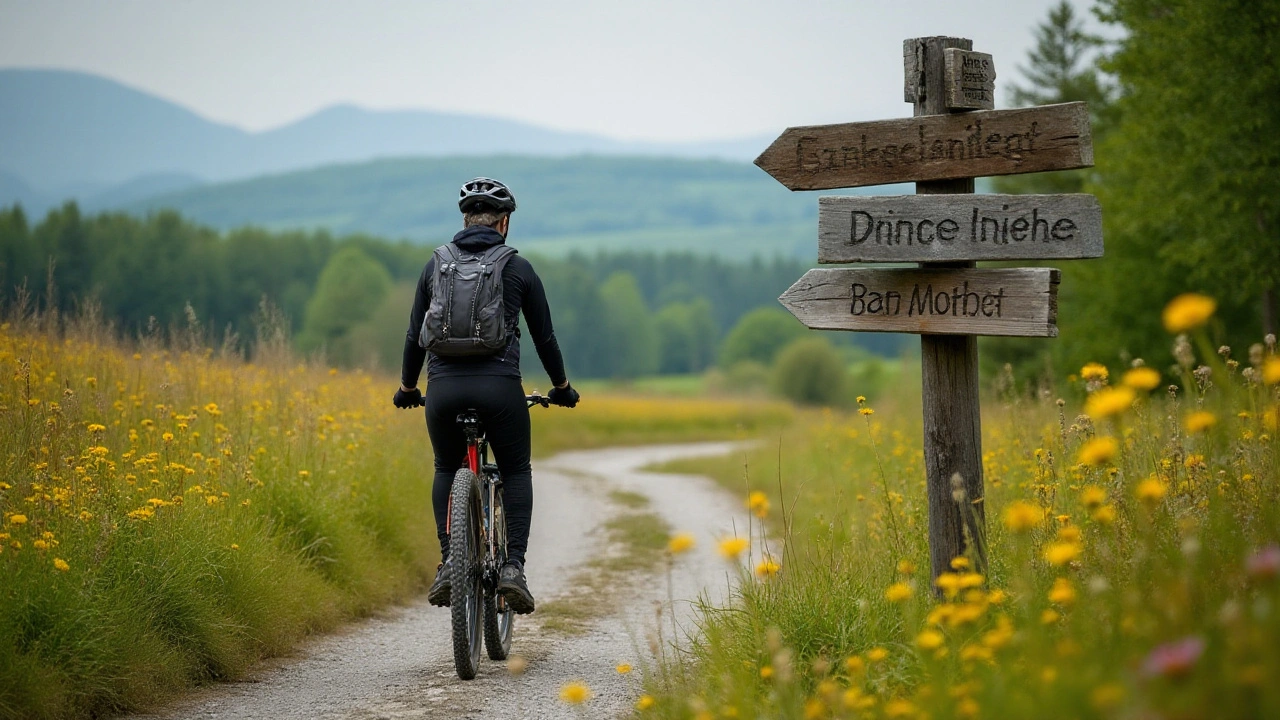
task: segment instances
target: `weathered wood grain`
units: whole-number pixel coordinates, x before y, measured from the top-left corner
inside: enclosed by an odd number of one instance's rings
[[[975,109],[994,110],[994,99],[996,72],[993,58],[990,54],[975,52],[958,48],[945,48],[944,53],[944,80],[946,88],[945,106],[951,110]]]
[[[925,181],[1038,172],[1090,167],[1093,163],[1089,115],[1085,103],[1077,102],[1028,108],[967,112],[858,123],[787,128],[754,162],[791,190],[817,190],[916,181]]]
[[[1104,254],[1100,204],[1094,196],[1085,194],[1039,195],[958,195],[830,196],[819,198],[818,259],[819,263],[881,262],[933,262],[1097,258]]]
[[[811,269],[779,297],[779,301],[806,326],[813,329],[940,334],[1056,337],[1056,296],[1060,273],[1052,268],[968,269],[869,268],[865,269]]]

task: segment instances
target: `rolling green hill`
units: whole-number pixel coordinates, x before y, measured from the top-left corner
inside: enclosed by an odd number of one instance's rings
[[[445,241],[461,226],[455,197],[461,183],[477,174],[500,178],[511,186],[521,207],[513,219],[513,239],[544,254],[561,254],[574,250],[687,250],[730,257],[783,255],[808,259],[816,254],[816,193],[791,193],[751,164],[708,160],[588,156],[565,158],[494,156],[393,159],[340,165],[194,188],[153,198],[124,207],[135,212],[172,208],[195,221],[226,229],[252,224],[272,229],[323,228],[336,233],[365,233],[429,244]],[[876,188],[880,192],[899,192],[897,188]]]

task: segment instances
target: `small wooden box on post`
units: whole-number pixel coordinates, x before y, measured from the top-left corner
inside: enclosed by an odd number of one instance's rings
[[[976,261],[1095,258],[1103,255],[1101,209],[1090,195],[974,195],[974,177],[1083,168],[1093,164],[1089,116],[1084,102],[994,111],[994,61],[990,55],[973,52],[970,39],[930,37],[904,40],[904,98],[915,108],[911,119],[789,128],[757,158],[756,164],[792,190],[830,189],[915,181],[916,195],[819,198],[819,263],[916,262],[919,268],[811,269],[778,299],[809,328],[921,334],[925,463],[932,579],[949,570],[952,559],[969,554],[985,573],[985,514],[976,336],[981,335],[1056,337],[1058,270],[1050,268],[977,269]]]

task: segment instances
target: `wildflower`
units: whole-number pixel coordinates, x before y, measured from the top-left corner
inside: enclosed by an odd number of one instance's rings
[[[28,523],[28,518],[23,514],[14,514],[9,516],[8,522],[13,525],[22,525]]]
[[[633,668],[630,664],[626,663],[620,663],[615,668],[616,672],[620,674],[627,674],[631,672]]]
[[[1114,522],[1116,513],[1115,506],[1107,504],[1099,507],[1091,512],[1091,518],[1095,521],[1105,525],[1109,525]]]
[[[1081,493],[1081,499],[1086,508],[1090,510],[1095,510],[1105,503],[1107,495],[1105,490],[1097,486],[1091,485],[1085,487]]]
[[[754,491],[749,494],[747,502],[747,506],[752,513],[758,517],[763,519],[767,516],[770,504],[768,498],[763,492],[758,491]]]
[[[755,567],[755,571],[756,575],[765,578],[774,577],[780,570],[780,565],[771,558],[767,557]]]
[[[889,654],[888,650],[882,647],[875,647],[867,651],[866,656],[868,662],[875,663],[882,661],[887,658]]]
[[[204,408],[207,414],[214,417],[221,415],[221,412],[216,404],[211,402],[207,404]]]
[[[1167,494],[1168,486],[1153,475],[1139,483],[1135,491],[1138,499],[1146,503],[1151,504],[1157,503]]]
[[[170,432],[165,431],[162,435],[162,439],[165,443],[169,443],[174,439],[174,435]]]
[[[897,571],[901,574],[908,576],[913,575],[916,569],[915,564],[909,560],[904,559],[899,561],[897,567]]]
[[[1183,639],[1156,647],[1145,659],[1142,668],[1142,674],[1147,677],[1161,676],[1171,678],[1180,678],[1189,674],[1203,653],[1205,644],[1203,638],[1191,636]]]
[[[1081,447],[1078,457],[1079,462],[1092,466],[1100,466],[1112,461],[1119,449],[1119,443],[1115,438],[1106,436],[1092,438]]]
[[[874,409],[868,407],[864,407],[859,409],[859,414],[865,416],[869,416],[874,414]]]
[[[768,665],[760,667],[759,674],[761,678],[767,680],[773,677],[774,672],[772,667]]]
[[[1087,381],[1103,381],[1107,380],[1109,376],[1109,372],[1105,366],[1095,362],[1089,362],[1081,370],[1080,374],[1081,378]]]
[[[1184,421],[1184,426],[1189,433],[1197,433],[1202,432],[1210,428],[1217,422],[1217,418],[1213,413],[1206,411],[1196,411],[1188,415]]]
[[[737,558],[749,546],[749,542],[746,538],[734,537],[727,537],[720,540],[718,544],[718,550],[722,557],[732,560]]]
[[[85,382],[86,386],[92,389],[97,387],[97,381],[96,377],[89,376],[85,378]]]
[[[656,702],[653,696],[645,694],[639,697],[635,704],[635,708],[640,711],[646,710],[652,707]]]
[[[1048,545],[1043,552],[1043,558],[1053,566],[1062,566],[1067,564],[1076,559],[1079,555],[1081,551],[1081,547],[1078,543],[1072,542],[1055,542]]]
[[[895,603],[904,601],[910,598],[913,593],[911,586],[905,583],[900,582],[890,585],[886,590],[884,595],[887,600]]]
[[[884,706],[884,712],[886,717],[891,718],[906,718],[916,714],[916,707],[908,700],[903,698],[899,698],[887,702]]]
[[[949,566],[954,570],[960,571],[969,569],[970,564],[968,558],[961,556],[959,556],[952,559]]]
[[[1086,401],[1084,410],[1092,419],[1096,420],[1121,414],[1132,406],[1135,396],[1132,389],[1123,386],[1114,388],[1104,388],[1090,395]]]
[[[229,545],[230,549],[234,551],[238,551],[240,548],[239,544],[233,543],[230,546]]]
[[[859,406],[860,405],[864,404],[867,400],[865,396],[860,395],[856,397],[856,402]]]
[[[1048,595],[1049,602],[1064,606],[1068,606],[1072,604],[1076,598],[1076,592],[1072,584],[1068,579],[1060,577],[1056,579]]]
[[[844,664],[846,671],[851,675],[859,674],[865,670],[865,662],[861,657],[855,656],[851,656],[845,659]]]
[[[1265,384],[1272,385],[1280,383],[1280,357],[1272,357],[1267,360],[1262,369],[1262,379]]]
[[[1044,512],[1037,506],[1028,502],[1019,500],[1012,503],[1005,509],[1002,515],[1003,522],[1008,529],[1015,533],[1025,533],[1042,523]]]
[[[915,642],[918,647],[925,651],[935,650],[940,647],[945,643],[945,636],[936,630],[926,629],[916,636]]]
[[[589,687],[583,683],[578,681],[574,681],[566,684],[561,689],[559,695],[560,700],[571,705],[579,705],[586,702],[592,698],[593,694]]]
[[[1161,376],[1159,372],[1151,368],[1143,366],[1131,369],[1126,371],[1122,379],[1122,384],[1135,390],[1150,391],[1158,387],[1161,381]]]
[[[667,550],[673,555],[679,555],[692,549],[696,542],[694,536],[689,533],[677,533],[668,541]]]
[[[1245,565],[1247,574],[1255,580],[1271,579],[1280,575],[1280,545],[1271,544],[1262,548],[1248,558]]]
[[[1061,614],[1053,609],[1045,609],[1041,614],[1040,620],[1042,624],[1049,625],[1057,623],[1061,618]]]
[[[1171,300],[1165,308],[1162,315],[1163,323],[1167,331],[1171,333],[1181,333],[1204,325],[1216,310],[1216,301],[1209,297],[1194,293],[1184,293]]]
[[[43,551],[48,549],[49,545],[47,541],[40,539],[38,539],[33,542],[33,546],[35,549]]]
[[[70,566],[66,561],[61,558],[54,558],[53,563],[54,568],[61,572],[66,572],[70,570]]]
[[[87,426],[87,431],[94,434],[103,432],[107,429],[103,424],[92,423]]]

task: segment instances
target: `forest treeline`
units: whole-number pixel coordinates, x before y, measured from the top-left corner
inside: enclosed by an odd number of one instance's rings
[[[397,370],[414,289],[432,247],[359,235],[337,237],[322,231],[269,231],[254,227],[220,232],[166,210],[143,217],[120,213],[84,214],[70,202],[34,223],[19,206],[0,210],[0,285],[9,304],[20,293],[69,313],[91,298],[105,317],[126,334],[185,325],[193,315],[215,344],[252,338],[264,299],[287,317],[297,348],[306,353],[323,350],[332,363],[344,365],[377,365]],[[721,353],[725,342],[744,315],[762,307],[774,308],[772,322],[801,327],[777,306],[776,297],[807,269],[800,261],[783,258],[738,262],[686,253],[623,253],[553,257],[530,256],[546,286],[558,338],[570,369],[579,377],[628,378],[654,374],[697,373],[719,362],[752,359],[768,364],[776,347],[763,354]],[[898,338],[870,335],[864,340],[873,350],[895,352]]]

